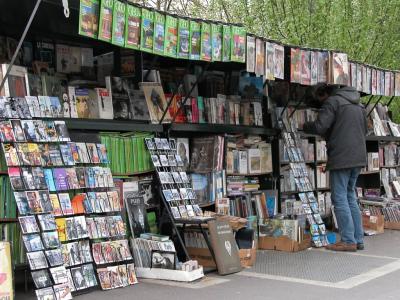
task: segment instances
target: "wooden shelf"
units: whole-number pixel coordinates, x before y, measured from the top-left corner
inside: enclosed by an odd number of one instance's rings
[[[18,218],[0,218],[0,224],[3,223],[16,223],[18,222]]]

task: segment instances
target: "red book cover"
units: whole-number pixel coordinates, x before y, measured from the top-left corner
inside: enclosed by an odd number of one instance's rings
[[[199,123],[199,111],[197,102],[197,98],[193,97],[191,98],[192,110],[192,123]]]

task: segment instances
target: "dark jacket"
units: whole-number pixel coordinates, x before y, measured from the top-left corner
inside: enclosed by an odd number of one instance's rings
[[[360,95],[353,87],[344,87],[334,91],[332,95],[324,102],[315,122],[308,122],[304,124],[303,130],[307,133],[315,134],[323,136],[327,142],[327,148],[328,158],[327,169],[332,170],[366,166],[367,160],[365,135],[366,137],[367,127],[366,112],[364,108],[360,103]]]

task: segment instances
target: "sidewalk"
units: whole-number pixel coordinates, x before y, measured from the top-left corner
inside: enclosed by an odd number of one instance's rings
[[[223,277],[213,274],[196,283],[185,284],[152,280],[143,280],[136,286],[108,291],[97,291],[74,298],[76,299],[99,300],[112,298],[117,299],[140,299],[153,300],[185,299],[190,296],[190,300],[217,299],[227,299],[232,300],[241,299],[273,299],[336,300],[400,299],[400,231],[388,231],[382,235],[370,237],[366,237],[366,250],[355,253],[337,253],[324,250],[312,249],[297,253],[288,253],[272,251],[259,251],[256,265],[250,269],[246,269],[240,273]],[[26,294],[19,293],[16,299],[35,299],[32,293]]]

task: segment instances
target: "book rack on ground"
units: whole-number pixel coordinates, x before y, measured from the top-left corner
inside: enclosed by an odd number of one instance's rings
[[[313,192],[312,184],[310,182],[306,166],[304,157],[300,149],[300,136],[298,133],[294,120],[289,118],[286,110],[286,114],[282,116],[281,125],[282,129],[283,140],[288,153],[289,159],[290,172],[293,174],[297,194],[302,203],[302,208],[310,225],[310,232],[312,237],[312,241],[315,247],[321,247],[327,245],[326,230],[324,223],[319,212],[317,200]]]
[[[120,213],[122,206],[117,190],[113,190],[114,184],[110,169],[103,166],[108,163],[107,151],[104,145],[91,143],[77,143],[71,142],[65,122],[51,119],[44,120],[38,119],[32,106],[16,107],[11,106],[11,111],[5,111],[2,117],[0,135],[9,176],[19,214],[19,220],[38,299],[72,299],[72,294],[97,287],[99,282],[103,289],[107,289],[126,286],[137,282],[128,243],[125,238],[126,230]]]

